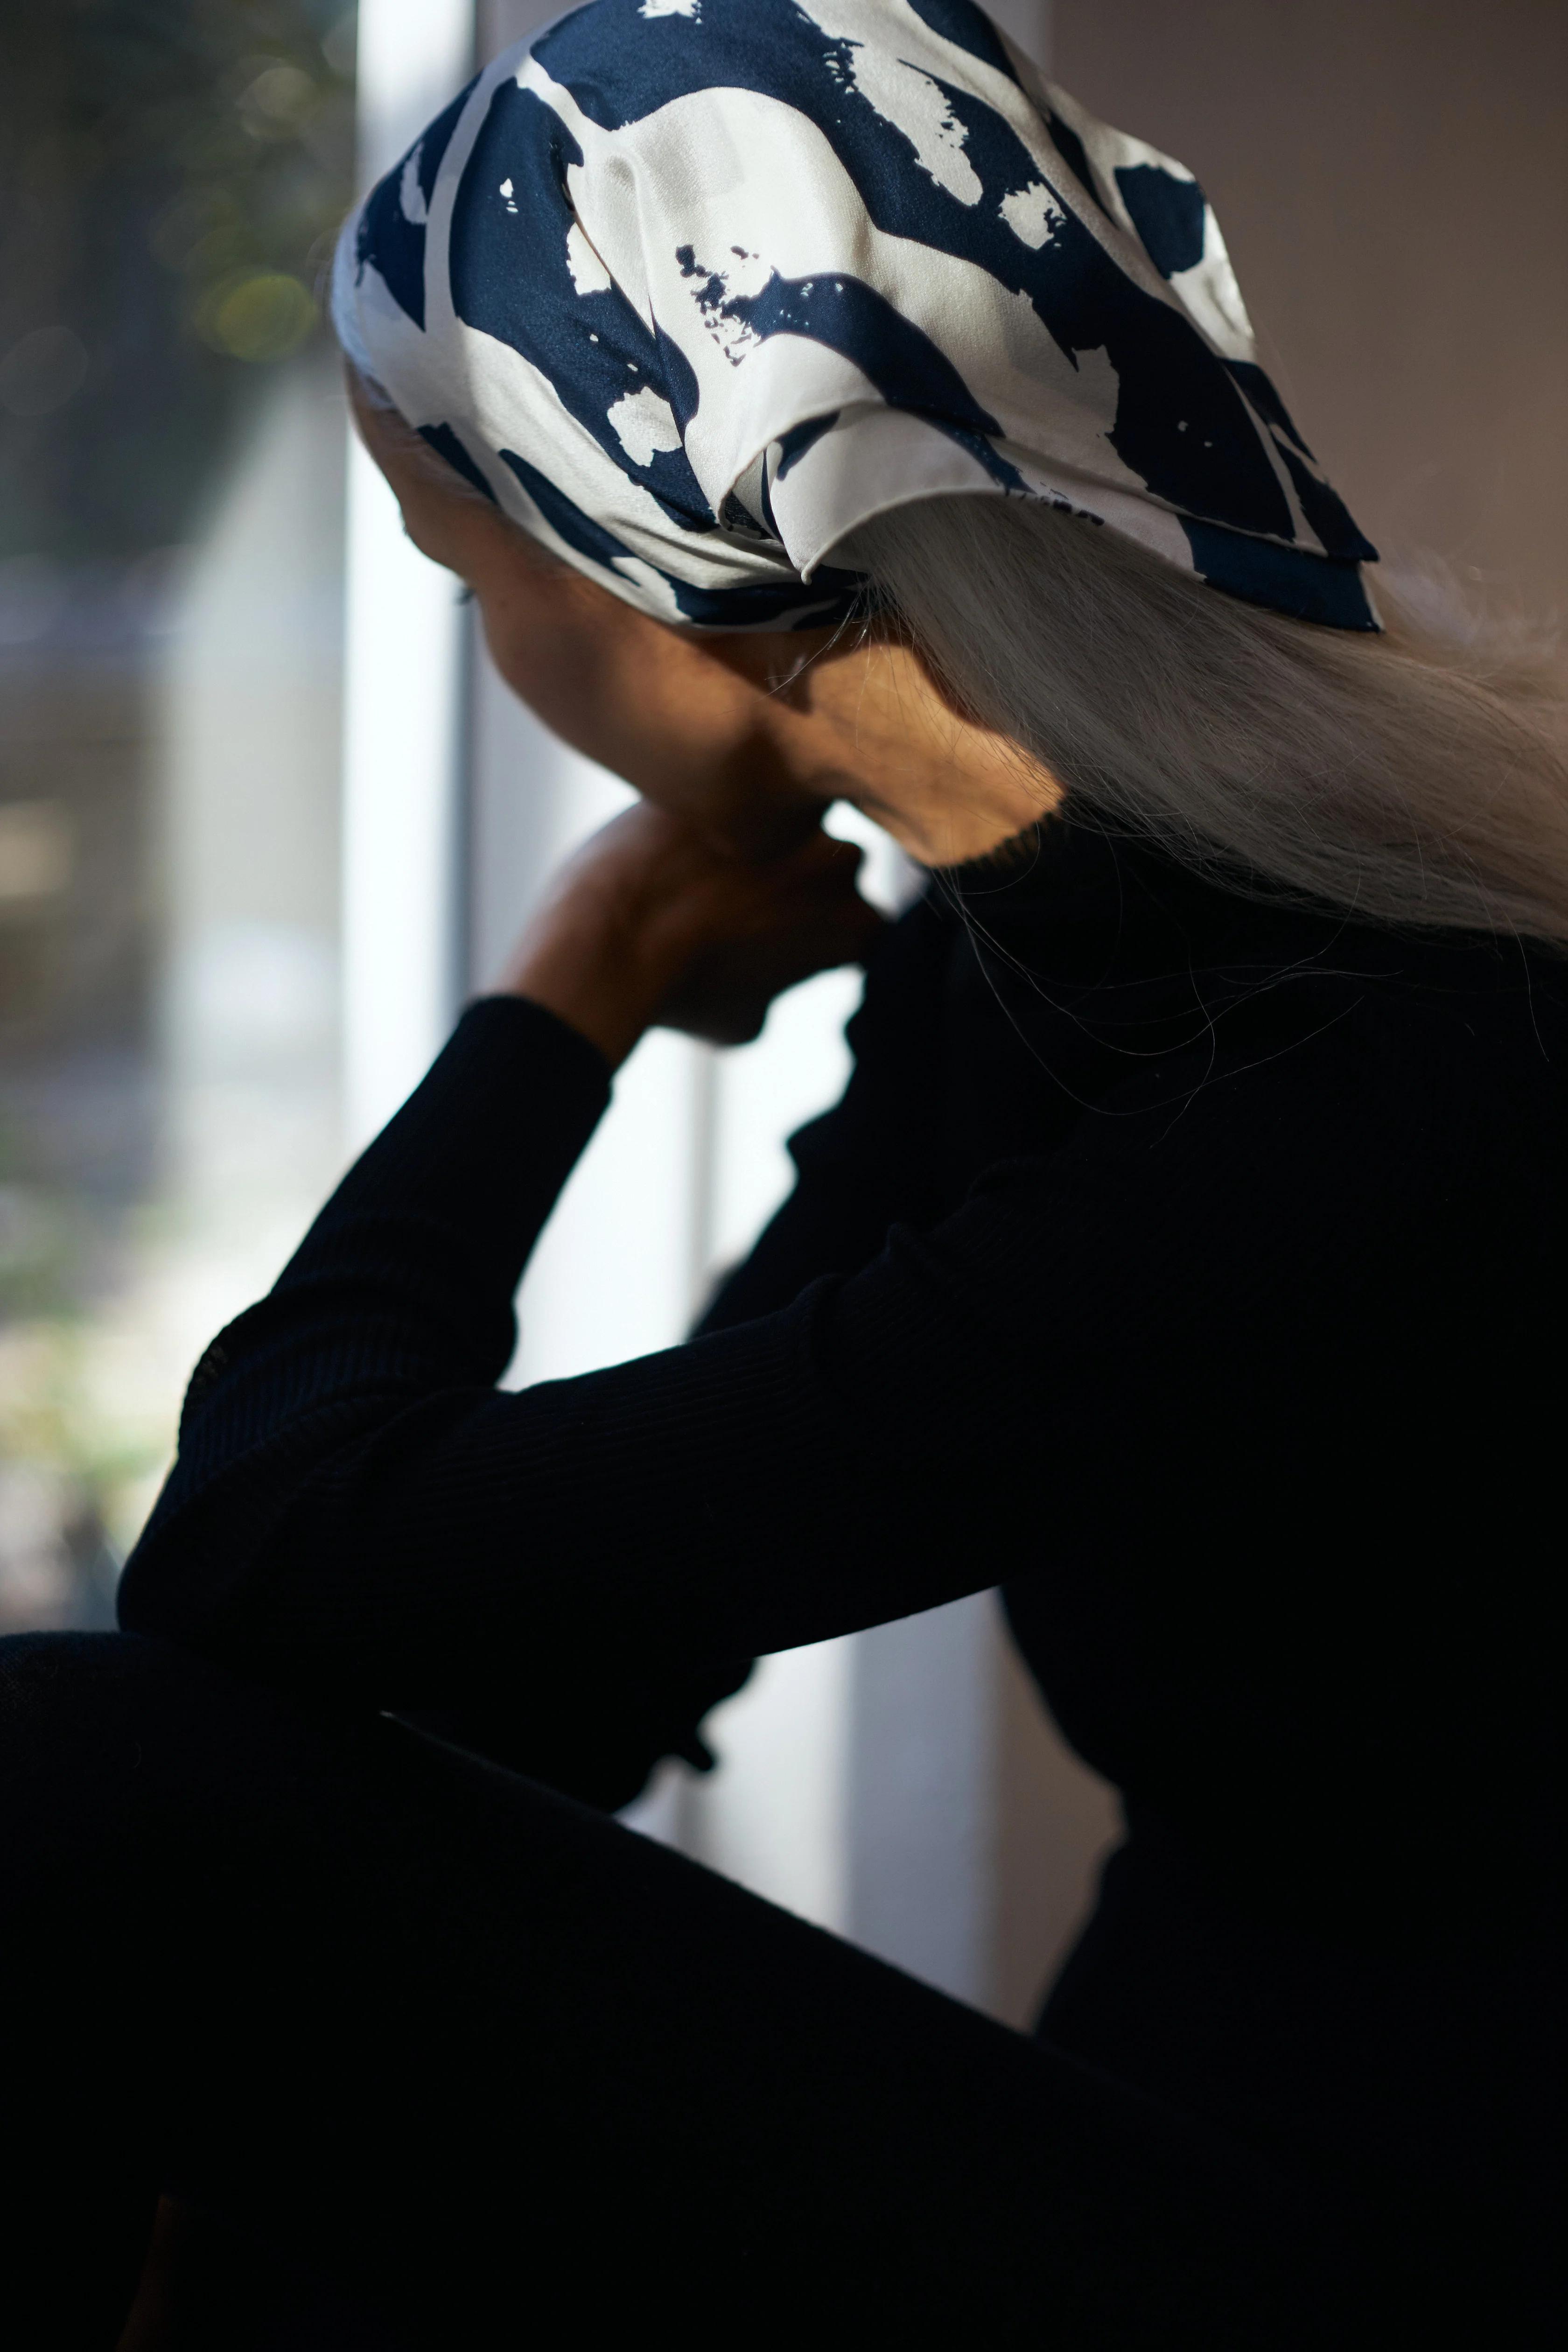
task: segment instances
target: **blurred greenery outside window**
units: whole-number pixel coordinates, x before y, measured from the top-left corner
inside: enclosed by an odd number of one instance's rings
[[[276,1265],[278,1241],[258,1202],[284,1160],[311,1183],[330,1164],[331,981],[341,573],[341,420],[321,314],[325,277],[353,181],[354,13],[339,0],[54,0],[11,13],[0,104],[0,1626],[108,1622],[113,1575],[167,1459],[184,1374],[215,1318],[244,1303],[239,1226]],[[280,1186],[280,1231],[301,1203]]]

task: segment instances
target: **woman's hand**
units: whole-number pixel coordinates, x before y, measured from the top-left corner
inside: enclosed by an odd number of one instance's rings
[[[764,863],[724,852],[689,824],[644,802],[611,822],[567,862],[509,961],[499,989],[542,1003],[595,1044],[616,1068],[649,1026],[669,1026],[728,1045],[757,1035],[773,997],[819,971],[865,960],[882,921],[855,889],[861,852],[816,831],[803,844]]]

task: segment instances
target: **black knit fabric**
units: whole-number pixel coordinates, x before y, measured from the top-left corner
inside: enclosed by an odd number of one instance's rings
[[[1363,2211],[1476,2273],[1521,2255],[1545,2156],[1552,1709],[1568,1188],[1568,990],[1560,963],[1507,939],[1404,938],[1226,892],[1123,845],[1056,825],[1026,864],[942,876],[883,943],[851,1033],[857,1067],[843,1103],[795,1139],[798,1187],[687,1346],[584,1378],[499,1393],[520,1270],[609,1091],[595,1052],[538,1008],[495,999],[471,1007],[428,1079],[337,1191],[268,1298],[220,1335],[192,1383],[176,1468],[125,1574],[121,1620],[310,1698],[408,1713],[598,1804],[622,1802],[660,1753],[695,1750],[700,1717],[750,1659],[1000,1585],[1022,1649],[1069,1739],[1124,1792],[1133,1835],[1046,2021],[1057,2042],[1317,2179],[1348,2178]]]

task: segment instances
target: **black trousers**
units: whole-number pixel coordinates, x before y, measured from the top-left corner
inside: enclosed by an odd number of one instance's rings
[[[177,2194],[252,2242],[330,2276],[394,2343],[449,2347],[652,2340],[673,2327],[746,2344],[922,2341],[982,2346],[1268,2347],[1347,2339],[1330,2252],[1311,2215],[1255,2160],[1100,2074],[981,2017],[598,1814],[382,1717],[343,1717],[247,1685],[159,1643],[111,1635],[24,1637],[0,1644],[0,2015],[5,2036],[1,2332],[9,2346],[110,2347],[130,2298],[156,2193]]]

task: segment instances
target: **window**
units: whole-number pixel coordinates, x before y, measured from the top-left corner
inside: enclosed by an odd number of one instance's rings
[[[157,23],[132,7],[25,11],[9,37],[4,110],[0,363],[0,1626],[109,1623],[119,1559],[157,1488],[188,1368],[210,1332],[267,1282],[339,1160],[337,1013],[343,454],[338,396],[311,288],[349,194],[353,130],[352,12],[300,0],[229,13],[174,0]]]

